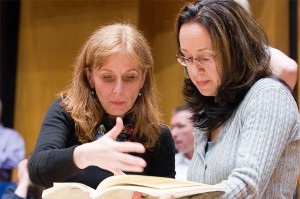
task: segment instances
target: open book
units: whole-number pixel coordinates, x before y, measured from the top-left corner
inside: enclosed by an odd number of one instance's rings
[[[134,192],[138,192],[142,193],[142,198],[152,199],[155,198],[185,198],[183,197],[206,193],[206,194],[219,192],[221,193],[225,191],[221,187],[188,181],[178,180],[170,178],[148,176],[138,175],[118,175],[109,177],[102,181],[98,186],[96,190],[90,187],[80,183],[54,183],[54,186],[43,191],[42,198],[45,199],[71,198],[74,199],[132,199]]]

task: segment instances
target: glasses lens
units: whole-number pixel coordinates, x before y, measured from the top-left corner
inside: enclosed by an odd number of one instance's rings
[[[199,65],[208,66],[212,64],[213,61],[213,57],[215,56],[212,56],[208,57],[202,57],[195,60],[197,61]]]
[[[181,58],[183,57],[177,56],[177,60],[181,65],[186,66],[187,66],[186,61],[185,63],[185,59]]]

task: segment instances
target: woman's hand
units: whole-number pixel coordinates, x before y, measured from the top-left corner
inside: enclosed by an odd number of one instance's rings
[[[126,154],[130,152],[144,153],[145,149],[143,145],[139,143],[127,142],[119,142],[115,141],[116,137],[120,134],[123,128],[123,123],[121,118],[117,118],[115,127],[106,134],[99,139],[95,141],[89,143],[83,144],[75,148],[73,155],[74,161],[77,166],[81,169],[83,169],[89,166],[97,166],[103,169],[110,171],[116,175],[119,174],[123,174],[122,170],[123,171],[138,172],[142,172],[145,166],[146,166],[146,162],[141,158]]]
[[[15,194],[19,196],[19,197],[26,198],[27,193],[28,189],[28,188],[31,183],[28,172],[27,167],[28,159],[23,159],[18,165],[18,185],[15,191]]]

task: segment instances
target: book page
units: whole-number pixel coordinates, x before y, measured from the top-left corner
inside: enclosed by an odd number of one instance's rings
[[[95,191],[95,190],[88,186],[80,183],[54,183],[53,187],[47,189],[43,191],[42,196],[43,199],[52,199],[63,198],[82,199],[91,199],[91,197]]]
[[[131,199],[133,195],[134,192],[141,192],[148,199],[161,198],[165,199],[170,198],[181,198],[186,196],[190,196],[203,193],[213,192],[217,192],[219,191],[221,193],[225,191],[221,188],[209,185],[204,185],[185,187],[180,187],[163,189],[159,189],[148,187],[139,186],[131,185],[125,186],[119,185],[121,186],[116,186],[108,187],[105,189],[97,193],[93,196],[96,199],[108,199],[106,198],[115,199],[120,199],[118,198],[127,199]]]
[[[105,189],[103,188],[112,186],[121,185],[137,185],[155,188],[158,189],[162,189],[180,187],[187,186],[204,185],[204,184],[188,181],[181,180],[177,180],[172,178],[160,177],[149,176],[133,175],[118,175],[116,176],[112,176],[108,178],[101,182],[97,189],[98,190]]]
[[[44,190],[42,197],[45,199],[70,198],[75,199],[121,199],[132,199],[134,192],[139,192],[145,194],[146,199],[161,198],[179,198],[192,195],[213,192],[225,192],[222,188],[212,185],[208,185],[194,182],[178,180],[169,178],[135,175],[121,175],[117,176],[114,176],[107,178],[98,186],[97,190],[95,190],[86,185],[79,183],[54,183],[54,186],[48,189]]]

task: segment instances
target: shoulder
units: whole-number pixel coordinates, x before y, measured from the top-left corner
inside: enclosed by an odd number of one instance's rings
[[[278,80],[271,78],[262,78],[256,82],[248,92],[243,101],[241,105],[241,109],[244,114],[254,111],[262,113],[266,111],[270,111],[279,112],[282,114],[287,112],[292,115],[298,115],[298,109],[296,101],[288,87]]]
[[[267,92],[270,94],[275,93],[279,93],[291,96],[291,98],[293,98],[292,94],[288,87],[278,80],[271,78],[262,78],[255,83],[249,91],[247,95],[251,96],[252,95],[263,92]]]
[[[160,132],[156,146],[160,148],[165,148],[174,149],[175,152],[175,146],[174,141],[172,137],[172,135],[169,128],[165,125],[163,125],[162,127],[161,125]]]
[[[71,122],[72,120],[70,113],[68,113],[62,105],[62,103],[61,105],[62,100],[61,98],[57,98],[57,99],[53,101],[49,107],[45,117],[48,121],[53,119],[54,118],[67,121],[67,122]]]
[[[6,138],[13,139],[19,139],[23,140],[23,138],[19,132],[14,129],[6,127],[4,127],[1,123],[0,125],[0,135],[5,135],[8,137]]]
[[[253,86],[254,87],[263,87],[261,88],[270,87],[285,87],[282,83],[275,79],[269,77],[267,78],[262,78],[257,81]]]
[[[173,141],[172,135],[169,128],[165,125],[162,125],[161,129],[160,127],[160,140],[162,140],[166,141],[171,140]]]
[[[64,110],[63,106],[61,105],[62,99],[60,98],[58,98],[54,100],[49,107],[49,110]]]
[[[62,100],[61,98],[57,98],[57,99],[53,101],[50,105],[48,109],[48,114],[49,112],[52,113],[67,113],[67,112],[63,106],[62,104]]]
[[[19,135],[19,133],[14,129],[8,127],[4,127],[2,124],[0,127],[1,131],[3,131],[3,132],[15,135]]]

